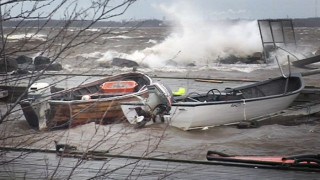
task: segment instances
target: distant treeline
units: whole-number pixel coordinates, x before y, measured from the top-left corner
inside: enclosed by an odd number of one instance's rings
[[[84,27],[88,26],[93,27],[142,27],[157,27],[164,26],[163,21],[154,19],[149,19],[151,20],[128,21],[100,21],[93,23],[92,21],[86,20],[75,20],[71,21],[55,20],[26,20],[20,21],[18,20],[4,21],[3,24],[4,27],[18,27],[16,26],[23,27],[43,27],[41,26],[50,27],[65,27],[63,26],[67,25],[70,27]]]
[[[62,27],[67,24],[70,27],[84,27],[88,26],[92,24],[90,27],[156,27],[171,26],[173,23],[169,21],[165,21],[154,19],[150,19],[148,20],[144,20],[118,21],[101,21],[93,23],[92,21],[86,20],[62,21],[64,20],[28,20],[20,21],[18,20],[4,21],[3,24],[4,27],[43,27],[41,26],[50,27]],[[320,18],[303,18],[299,19],[292,19],[295,28],[296,27],[320,27]],[[227,20],[225,21],[236,22],[240,20],[238,20]]]
[[[303,19],[293,19],[294,28],[295,27],[320,27],[320,18],[307,18]]]

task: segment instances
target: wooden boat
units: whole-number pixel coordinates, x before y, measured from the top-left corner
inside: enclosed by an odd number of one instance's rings
[[[40,129],[46,128],[51,129],[65,127],[70,127],[91,122],[106,124],[125,119],[118,103],[122,102],[135,101],[142,97],[148,97],[148,92],[145,86],[151,84],[152,82],[151,78],[144,74],[131,72],[105,78],[77,87],[61,91],[48,95],[44,95],[46,90],[50,88],[48,84],[46,87],[43,83],[40,83],[40,89],[35,86],[31,86],[29,92],[29,98],[20,102],[23,112],[30,126]],[[113,88],[111,87],[107,87],[113,89],[109,92],[102,88],[100,86],[107,82],[116,82],[121,85]],[[130,81],[133,86],[125,84],[125,89],[121,88],[122,82],[127,82]],[[131,87],[131,91],[127,89]]]
[[[162,121],[168,121],[169,124],[184,130],[215,126],[239,122],[244,120],[247,121],[252,118],[282,110],[288,107],[299,94],[304,87],[303,80],[301,74],[292,74],[288,77],[282,76],[256,83],[234,88],[228,88],[222,91],[215,89],[211,89],[205,93],[200,94],[196,92],[192,92],[185,96],[174,97],[172,104],[167,98],[163,98],[163,101],[158,103],[160,105],[170,107],[170,111],[165,112],[165,110],[160,113],[153,113],[157,106],[155,105],[151,106],[146,103],[131,102],[129,103],[122,103],[121,107],[130,123],[135,124],[142,121],[142,117],[149,117],[144,121],[149,121],[151,119],[156,120],[155,115],[159,115]],[[161,92],[161,88],[158,88],[158,92],[154,94],[162,94],[164,97],[168,92]],[[149,111],[147,107],[156,107],[150,110]],[[151,97],[152,92],[149,92]],[[149,102],[150,100],[144,101]]]

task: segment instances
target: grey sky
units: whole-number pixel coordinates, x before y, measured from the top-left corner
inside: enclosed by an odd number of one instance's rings
[[[316,0],[138,0],[126,13],[125,15],[118,18],[123,19],[128,19],[132,18],[139,19],[147,19],[151,18],[162,19],[162,17],[170,18],[159,9],[159,5],[164,5],[168,7],[177,3],[184,4],[190,4],[195,10],[200,11],[204,14],[204,17],[211,18],[218,18],[222,19],[227,18],[248,18],[252,19],[275,18],[299,18],[314,17],[320,15],[320,7],[318,11],[318,7],[320,6],[320,1]]]
[[[161,19],[164,17],[168,19],[175,15],[174,13],[186,15],[191,14],[195,14],[199,15],[203,18],[210,19],[235,19],[242,18],[253,19],[276,18],[302,18],[320,16],[320,0],[137,0],[127,11],[124,15],[108,20],[139,19]],[[41,10],[50,12],[52,8],[58,5],[63,0],[55,0],[50,6],[46,6]],[[77,3],[79,8],[88,6],[88,0],[78,0]],[[18,4],[22,5],[26,8],[32,8],[34,1],[30,2],[26,1],[26,3],[19,2]],[[53,18],[58,19],[63,18],[64,10],[62,9],[55,14]],[[15,6],[16,9],[11,11],[11,13],[17,12],[18,14],[20,6]],[[124,0],[114,0],[110,2],[120,3]],[[170,14],[163,12],[171,8]],[[2,7],[4,12],[5,7]],[[72,8],[68,7],[72,10]]]

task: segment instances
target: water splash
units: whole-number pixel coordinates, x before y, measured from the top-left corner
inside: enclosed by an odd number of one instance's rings
[[[172,18],[175,26],[172,33],[162,42],[153,46],[140,51],[136,51],[131,54],[120,54],[124,58],[131,59],[137,61],[139,64],[144,63],[151,67],[162,67],[169,64],[167,62],[174,61],[178,65],[185,65],[191,63],[198,65],[202,65],[210,63],[216,63],[218,59],[234,55],[240,57],[245,57],[255,52],[261,52],[262,49],[258,26],[256,21],[239,21],[225,22],[214,20],[209,20],[202,16],[191,7],[184,4],[174,4],[168,7],[163,5],[159,6],[167,15],[167,16]]]

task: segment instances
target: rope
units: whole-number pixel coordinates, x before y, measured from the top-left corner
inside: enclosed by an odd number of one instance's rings
[[[246,114],[246,110],[245,106],[246,104],[245,99],[242,99],[243,103],[243,110],[244,120],[247,120]]]

